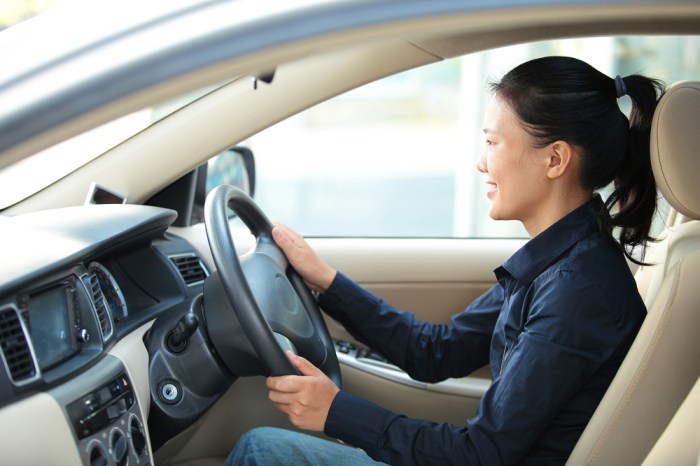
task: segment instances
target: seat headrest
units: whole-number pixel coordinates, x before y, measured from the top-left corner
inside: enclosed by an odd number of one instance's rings
[[[700,81],[681,81],[670,86],[660,100],[653,118],[650,149],[652,166],[657,186],[667,201],[679,212],[693,219],[700,220]]]

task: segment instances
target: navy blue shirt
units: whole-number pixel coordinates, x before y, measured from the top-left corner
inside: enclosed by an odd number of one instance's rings
[[[620,247],[600,233],[596,219],[603,202],[596,196],[525,244],[495,272],[498,284],[452,318],[450,324],[436,324],[417,321],[411,313],[398,310],[360,287],[339,272],[319,303],[325,312],[342,323],[354,337],[376,349],[418,381],[435,382],[451,377],[462,377],[489,363],[493,381],[481,400],[476,415],[461,426],[409,418],[342,391],[334,398],[325,426],[325,434],[365,450],[374,459],[393,464],[456,464],[467,465],[532,464],[543,465],[564,464],[624,358],[647,312]]]

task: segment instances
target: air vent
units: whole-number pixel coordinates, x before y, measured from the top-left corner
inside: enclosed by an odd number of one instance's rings
[[[32,354],[27,335],[23,326],[17,310],[11,307],[0,310],[0,347],[12,380],[16,384],[26,383],[37,377],[38,377],[37,366]]]
[[[112,335],[112,326],[104,295],[100,286],[99,280],[96,274],[92,273],[89,275],[90,281],[90,289],[91,295],[97,315],[103,338],[105,341]]]
[[[179,272],[187,285],[191,286],[202,283],[208,275],[208,272],[199,258],[194,254],[187,255],[171,256],[169,258],[176,266]]]

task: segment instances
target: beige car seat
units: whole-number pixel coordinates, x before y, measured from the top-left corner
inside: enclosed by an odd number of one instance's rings
[[[567,462],[568,465],[640,465],[659,438],[700,375],[700,224],[700,82],[684,81],[670,86],[658,105],[652,125],[651,148],[652,165],[659,190],[674,209],[689,220],[668,228],[665,250],[649,281],[645,298],[648,314],[629,353]]]
[[[693,466],[700,465],[700,378],[698,378],[692,390],[672,419],[670,423],[647,457],[641,466]]]

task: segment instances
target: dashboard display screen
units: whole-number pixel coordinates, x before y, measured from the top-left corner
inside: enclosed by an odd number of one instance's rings
[[[72,295],[68,286],[61,286],[30,296],[27,308],[29,328],[34,349],[40,368],[46,369],[72,355],[76,350],[72,310]]]

